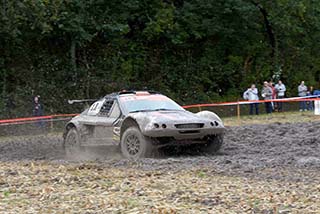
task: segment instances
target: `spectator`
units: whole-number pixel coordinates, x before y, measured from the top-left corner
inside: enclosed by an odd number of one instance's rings
[[[306,102],[307,108],[307,109],[311,111],[311,110],[315,109],[312,107],[314,106],[313,101],[308,101]],[[307,92],[307,96],[312,96],[313,94],[313,90],[314,92],[313,87],[314,86],[310,86],[308,91]]]
[[[277,96],[276,92],[276,88],[275,90],[274,84],[271,80],[269,83],[269,86],[272,90],[272,99],[276,99],[276,94]],[[274,102],[271,102],[272,110],[276,110],[277,109],[277,105],[274,104]]]
[[[283,99],[285,96],[286,87],[285,86],[280,79],[278,82],[279,83],[275,85],[276,92],[277,94],[277,98],[279,99]],[[283,102],[277,102],[278,104],[278,110],[280,113],[283,109]]]
[[[262,90],[261,94],[265,101],[266,100],[271,100],[272,98],[272,92],[273,94],[271,87],[270,87],[268,82],[266,80],[262,89]],[[271,112],[272,114],[272,107],[271,102],[265,102],[265,105],[266,113],[270,114]]]
[[[313,93],[314,96],[315,94],[315,97],[320,98],[320,90],[314,90]]]
[[[259,100],[258,91],[258,90],[255,85],[256,84],[252,84],[250,89],[249,87],[244,93],[244,99],[251,101],[254,101]],[[250,105],[250,109],[249,114],[252,115],[253,115],[254,110],[255,108],[255,114],[258,115],[259,113],[259,103],[253,102],[251,102]]]
[[[305,97],[307,95],[307,91],[308,91],[304,81],[301,81],[301,83],[298,87],[298,93],[299,97]],[[306,102],[307,101],[300,101],[299,104],[299,110],[302,111],[307,111]]]
[[[43,107],[40,101],[40,96],[38,95],[34,97],[34,101],[33,116],[38,117],[38,116],[42,116],[43,114]],[[39,127],[43,127],[43,122],[42,120],[38,120],[37,124],[38,126]]]

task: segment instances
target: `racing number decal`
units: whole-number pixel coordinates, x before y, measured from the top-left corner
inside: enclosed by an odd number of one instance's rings
[[[93,104],[92,105],[89,109],[88,114],[89,115],[95,115],[99,112],[102,102],[100,101],[98,101]]]
[[[100,103],[95,103],[91,106],[90,111],[95,111],[97,107],[99,104]]]

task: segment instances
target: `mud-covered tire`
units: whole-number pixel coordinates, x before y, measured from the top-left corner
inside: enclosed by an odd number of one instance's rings
[[[63,147],[64,145],[65,154],[68,156],[79,154],[84,151],[84,149],[82,145],[81,147],[80,137],[78,132],[76,128],[72,128],[70,129],[69,129],[64,140]]]
[[[219,151],[222,146],[223,142],[223,135],[221,134],[217,135],[214,135],[208,136],[207,143],[203,145],[202,145],[201,149],[204,153],[211,154],[215,154]]]
[[[131,159],[137,159],[147,157],[151,157],[154,147],[151,139],[143,135],[138,128],[134,126],[135,127],[130,127],[125,130],[121,138],[121,144],[120,142],[121,150],[121,151],[124,157]]]

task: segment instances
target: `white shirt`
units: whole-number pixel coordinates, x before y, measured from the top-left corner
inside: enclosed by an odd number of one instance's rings
[[[284,96],[285,94],[286,88],[284,84],[276,84],[275,87],[277,91],[277,95],[280,96]]]
[[[248,100],[259,100],[258,94],[258,90],[257,88],[251,89],[253,88],[249,88],[245,93],[246,97],[247,95]]]

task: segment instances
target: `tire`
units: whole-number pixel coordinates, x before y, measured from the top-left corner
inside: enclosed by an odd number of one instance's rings
[[[78,132],[76,128],[72,128],[70,129],[69,129],[67,134],[66,135],[64,142],[64,147],[65,153],[67,156],[71,156],[79,154],[82,152],[84,152],[84,148],[81,146],[80,137]]]
[[[129,127],[129,128],[125,130],[121,138],[121,144],[120,142],[121,150],[121,151],[124,157],[131,159],[137,159],[147,157],[151,157],[153,151],[153,147],[152,140],[149,138],[143,135],[137,127]]]
[[[214,135],[208,136],[207,143],[203,145],[201,149],[204,153],[211,154],[215,154],[219,151],[222,146],[223,142],[223,135],[221,134],[217,135]]]

